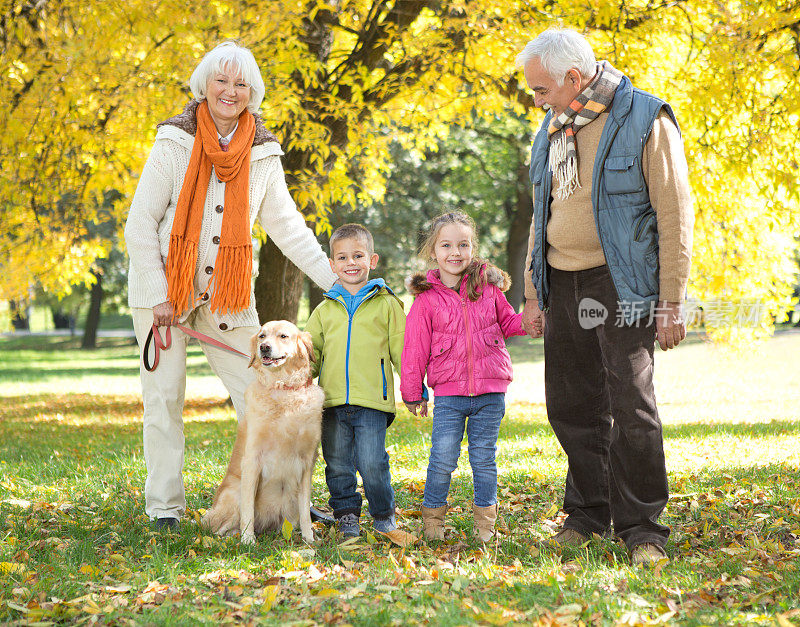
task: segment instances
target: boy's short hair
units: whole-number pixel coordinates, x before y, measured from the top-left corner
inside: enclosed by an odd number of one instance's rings
[[[348,223],[336,229],[332,234],[329,240],[329,246],[331,255],[333,255],[333,247],[336,241],[352,238],[358,239],[367,245],[369,254],[374,254],[374,240],[369,230],[361,224],[353,223]]]

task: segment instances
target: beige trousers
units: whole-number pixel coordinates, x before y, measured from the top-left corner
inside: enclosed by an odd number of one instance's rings
[[[143,439],[147,476],[145,486],[145,512],[151,518],[181,518],[186,508],[185,493],[182,474],[184,459],[184,438],[182,414],[186,387],[186,349],[190,336],[173,326],[171,348],[160,351],[160,360],[155,372],[146,371],[140,356],[140,372],[144,410],[143,423]],[[244,395],[247,387],[255,378],[244,357],[201,342],[202,349],[214,373],[221,379],[231,398],[239,421],[243,419],[245,407]],[[207,306],[201,306],[192,312],[183,325],[227,344],[247,354],[250,352],[249,341],[259,328],[247,326],[220,332],[211,316]],[[132,315],[135,333],[141,353],[153,321],[152,308],[133,308]],[[159,330],[163,340],[165,331],[162,326]]]

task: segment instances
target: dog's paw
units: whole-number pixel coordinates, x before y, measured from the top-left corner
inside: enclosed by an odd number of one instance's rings
[[[312,530],[307,533],[303,533],[302,536],[303,541],[307,544],[312,544],[315,542],[315,538]]]
[[[241,539],[242,544],[250,545],[254,545],[256,542],[255,534],[251,532],[246,533],[242,534]]]

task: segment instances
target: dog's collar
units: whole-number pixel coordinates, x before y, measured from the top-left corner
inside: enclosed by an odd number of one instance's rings
[[[291,386],[282,381],[277,381],[273,387],[276,389],[289,390],[299,390],[311,386],[313,380],[309,377],[304,384],[297,386]]]

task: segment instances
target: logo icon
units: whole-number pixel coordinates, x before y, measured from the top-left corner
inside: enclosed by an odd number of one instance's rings
[[[601,303],[591,298],[582,298],[578,306],[578,320],[581,327],[586,330],[592,329],[604,323],[608,316],[608,312],[605,306]]]

